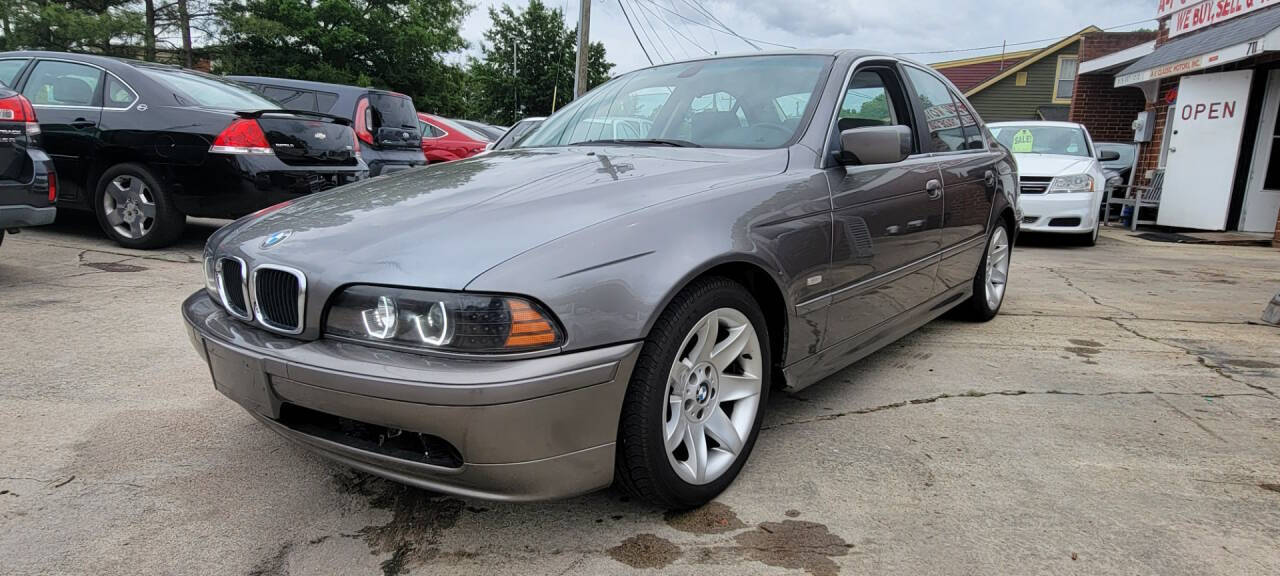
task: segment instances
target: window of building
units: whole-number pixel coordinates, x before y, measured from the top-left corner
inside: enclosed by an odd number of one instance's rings
[[[1055,86],[1054,97],[1055,102],[1065,103],[1070,101],[1072,97],[1078,66],[1078,57],[1074,55],[1068,56],[1059,56]]]
[[[1027,85],[1028,75],[1027,71],[1021,71],[1016,73],[1015,80],[1015,85],[1019,87],[1024,87]]]
[[[1163,129],[1158,168],[1165,168],[1173,129],[1173,121],[1175,117],[1176,106],[1169,106],[1166,112],[1166,121]]]

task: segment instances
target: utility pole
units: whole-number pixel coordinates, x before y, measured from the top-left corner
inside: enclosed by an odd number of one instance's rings
[[[575,83],[574,98],[579,97],[587,91],[589,78],[588,67],[590,42],[589,38],[590,12],[591,0],[580,0],[580,15],[578,30],[577,56],[575,70]]]

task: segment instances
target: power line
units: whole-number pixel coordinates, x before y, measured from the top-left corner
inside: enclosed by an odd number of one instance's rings
[[[681,32],[667,21],[665,17],[650,10],[650,9],[640,5],[641,8],[663,24],[675,34],[699,49],[706,54],[711,54],[705,48]],[[686,52],[681,44],[681,49],[685,54],[687,59],[689,56],[688,52]],[[648,3],[652,4],[652,0],[642,0]]]
[[[687,22],[682,21],[678,23],[683,27],[685,32],[691,37],[695,35]],[[712,52],[707,51],[705,47],[695,42],[690,37],[690,42],[692,43],[705,53],[712,54]],[[674,10],[676,8],[675,4],[675,0],[666,0]],[[715,36],[714,31],[708,31],[709,36],[712,38],[713,44],[715,41]],[[653,4],[653,0],[645,0]],[[716,51],[718,52],[718,46]]]
[[[734,31],[717,18],[708,10],[703,6],[699,0],[683,0],[690,4],[697,10],[701,12],[713,22],[722,27],[725,31],[742,40],[758,51],[762,49],[750,40],[740,35]]]
[[[758,38],[739,36],[735,33],[726,29],[709,25],[705,22],[694,20],[677,11],[668,8],[650,0],[646,0],[658,8],[664,11],[674,15],[684,21],[707,29],[713,32],[718,32],[728,35],[738,37],[744,40],[783,48],[796,49],[794,46],[762,40]],[[718,44],[715,39],[715,34],[711,34],[716,53],[718,53]],[[681,0],[685,3],[692,7],[688,0]],[[695,13],[702,14],[695,9]]]
[[[632,12],[637,14],[637,23],[640,25],[641,31],[645,33],[646,38],[650,38],[650,32],[655,40],[650,40],[655,49],[655,53],[660,54],[665,51],[666,55],[664,62],[676,60],[672,51],[666,44],[658,34],[656,29],[643,12],[639,10],[637,0],[631,0]],[[646,33],[645,24],[649,25]]]
[[[1075,34],[1069,34],[1060,36],[1035,40],[970,48],[927,51],[905,52],[898,52],[897,55],[920,55],[943,54],[966,52],[995,49],[1005,47],[1010,47],[1059,41]],[[1154,20],[1156,18],[1148,18],[1136,21],[1108,27],[1101,30],[1108,31],[1135,25]]]
[[[636,31],[628,14],[621,0],[617,0],[630,29],[631,29],[636,40],[650,65],[653,65],[653,61]]]

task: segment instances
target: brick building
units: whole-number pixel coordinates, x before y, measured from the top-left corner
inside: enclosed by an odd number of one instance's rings
[[[1280,81],[1280,1],[1220,2],[1208,0],[1161,0],[1156,3],[1160,30],[1154,34],[1101,34],[1082,40],[1080,69],[1070,117],[1088,126],[1095,139],[1135,141],[1141,146],[1134,180],[1141,185],[1162,170],[1165,182],[1156,224],[1180,228],[1272,233],[1280,248]],[[1146,129],[1137,131],[1133,121],[1141,119]]]

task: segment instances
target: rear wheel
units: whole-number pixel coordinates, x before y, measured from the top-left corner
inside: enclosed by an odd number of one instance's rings
[[[1003,302],[1008,276],[1012,245],[1008,231],[1008,224],[1002,218],[989,234],[987,248],[974,279],[972,296],[959,308],[964,316],[974,321],[986,321],[996,317]]]
[[[628,388],[621,415],[615,475],[620,487],[633,495],[665,508],[678,509],[697,507],[713,499],[733,481],[748,458],[758,433],[770,382],[770,354],[766,323],[757,303],[741,285],[722,277],[699,281],[677,296],[663,313],[643,347]]]
[[[180,237],[185,225],[185,216],[173,206],[168,192],[146,166],[135,163],[125,163],[110,167],[99,179],[93,201],[93,210],[105,233],[123,247],[146,249],[158,248],[170,245]]]

